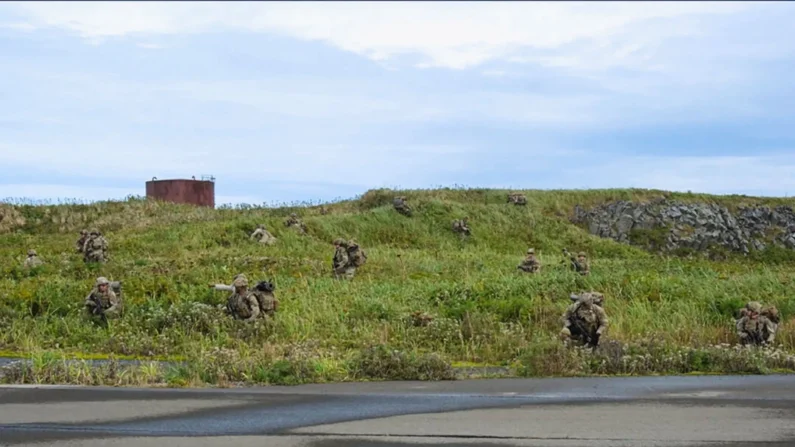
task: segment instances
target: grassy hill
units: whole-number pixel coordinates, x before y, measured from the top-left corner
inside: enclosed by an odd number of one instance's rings
[[[646,190],[526,191],[527,207],[506,204],[507,190],[442,189],[415,191],[373,190],[356,199],[326,205],[326,215],[317,206],[268,208],[206,209],[134,199],[85,205],[0,205],[0,246],[0,352],[33,356],[33,368],[4,375],[6,381],[61,381],[87,383],[292,383],[306,381],[451,377],[450,363],[508,365],[519,375],[625,374],[795,370],[795,320],[793,256],[776,251],[715,262],[704,257],[668,258],[593,236],[568,221],[575,205],[590,206],[613,200],[645,200],[663,195],[683,201],[713,201],[732,207],[747,203],[795,205],[795,200],[680,194]],[[602,349],[594,355],[565,347],[556,338],[570,293],[593,289],[605,294],[610,326]],[[226,294],[208,289],[208,283],[228,283],[241,271],[251,279],[274,279],[280,309],[274,324],[246,325],[221,316],[215,306],[226,301]],[[750,299],[777,305],[783,317],[775,349],[753,350],[734,348],[733,316]],[[123,282],[126,314],[104,330],[85,321],[80,314],[84,298],[99,275]],[[355,238],[367,252],[369,261],[349,283],[330,277],[333,238]],[[145,364],[124,372],[98,372],[59,361],[61,355],[176,359],[184,362],[172,367]],[[99,227],[110,243],[110,262],[100,266],[86,266],[73,246],[81,228]],[[583,279],[560,264],[562,248],[589,253],[592,275]],[[528,247],[534,247],[544,266],[540,275],[521,275],[516,268]],[[266,247],[248,240],[248,234],[261,222],[279,239],[276,245]],[[450,230],[451,220],[468,215],[473,237],[463,242]],[[416,215],[408,219],[392,210],[391,198],[398,193],[406,196]],[[309,227],[303,236],[283,226],[283,219],[295,210]],[[46,265],[30,272],[21,267],[27,248],[35,248]],[[435,317],[429,326],[414,326],[411,314],[419,310]]]

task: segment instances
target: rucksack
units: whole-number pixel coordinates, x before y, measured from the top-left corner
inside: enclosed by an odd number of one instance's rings
[[[365,264],[367,260],[366,254],[360,247],[356,246],[356,247],[349,248],[348,252],[350,261],[355,267],[359,267]]]

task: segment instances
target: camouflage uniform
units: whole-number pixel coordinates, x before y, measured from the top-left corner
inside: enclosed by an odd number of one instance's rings
[[[525,272],[531,273],[535,273],[540,272],[541,265],[535,256],[534,248],[530,248],[527,252],[527,256],[517,268]]]
[[[580,294],[570,294],[570,301],[576,302],[585,296],[589,296],[593,298],[594,305],[604,308],[604,294],[597,292],[590,291],[592,292],[584,292]]]
[[[76,251],[80,253],[83,253],[85,244],[89,236],[88,231],[86,230],[81,230],[80,233],[80,238],[77,240],[76,245]]]
[[[594,296],[590,294],[584,294],[575,303],[568,307],[563,317],[564,326],[560,333],[561,337],[570,339],[581,344],[585,344],[591,347],[596,347],[602,334],[607,327],[608,321],[606,314],[602,308],[594,303]]]
[[[457,233],[463,238],[471,235],[471,230],[468,226],[468,218],[464,217],[466,218],[454,220],[452,223],[452,230]]]
[[[106,240],[97,229],[93,229],[90,233],[89,237],[85,242],[83,249],[84,257],[84,262],[99,262],[101,263],[106,262],[108,245]]]
[[[406,199],[404,196],[400,196],[393,199],[393,206],[397,212],[408,217],[412,217],[412,211],[410,207],[406,203]]]
[[[274,317],[276,312],[278,309],[278,301],[275,297],[274,293],[275,287],[271,281],[260,281],[255,287],[252,293],[256,298],[259,305],[260,315],[264,319],[268,320]]]
[[[285,226],[294,228],[298,230],[302,234],[306,233],[306,226],[298,216],[297,214],[291,213],[289,217],[285,222]]]
[[[228,298],[226,307],[226,311],[236,319],[246,321],[253,321],[259,316],[260,312],[259,304],[255,295],[247,290],[248,282],[245,276],[240,275],[236,278],[232,285],[235,289],[233,293]]]
[[[276,242],[276,238],[272,234],[267,231],[263,225],[258,225],[254,232],[250,236],[251,239],[256,240],[261,243],[267,245],[272,245]]]
[[[35,250],[32,249],[27,252],[27,257],[24,262],[24,267],[29,268],[38,267],[44,263],[39,259]]]
[[[759,302],[754,301],[747,303],[740,319],[736,320],[736,330],[741,343],[742,344],[764,345],[772,343],[774,340],[778,325],[763,311]]]
[[[589,264],[586,256],[585,252],[580,251],[576,257],[572,255],[564,248],[564,255],[569,257],[570,261],[571,269],[583,276],[586,276],[590,274]]]
[[[508,195],[508,203],[510,203],[516,205],[522,205],[522,206],[527,204],[527,200],[525,196],[523,194],[519,193],[512,193]]]
[[[104,319],[108,317],[114,318],[120,316],[122,309],[122,302],[111,288],[111,283],[104,277],[98,277],[95,286],[86,298],[85,303],[85,309],[91,317],[98,317]]]
[[[335,251],[332,262],[333,277],[338,278],[352,278],[355,272],[355,268],[351,268],[347,249],[348,247],[348,242],[342,239],[335,239],[333,243],[335,247]]]

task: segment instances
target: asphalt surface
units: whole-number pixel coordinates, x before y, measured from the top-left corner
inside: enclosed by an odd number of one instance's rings
[[[359,446],[388,447],[429,446],[721,446],[795,446],[795,376],[706,376],[690,377],[557,379],[504,379],[444,382],[388,382],[206,390],[12,386],[0,388],[0,445],[113,446],[225,446],[326,447]]]

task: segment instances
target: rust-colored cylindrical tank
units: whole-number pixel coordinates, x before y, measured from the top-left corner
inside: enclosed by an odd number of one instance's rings
[[[146,183],[146,196],[153,199],[177,203],[211,207],[215,207],[214,186],[214,179],[210,180],[180,179],[158,180],[154,178]]]

